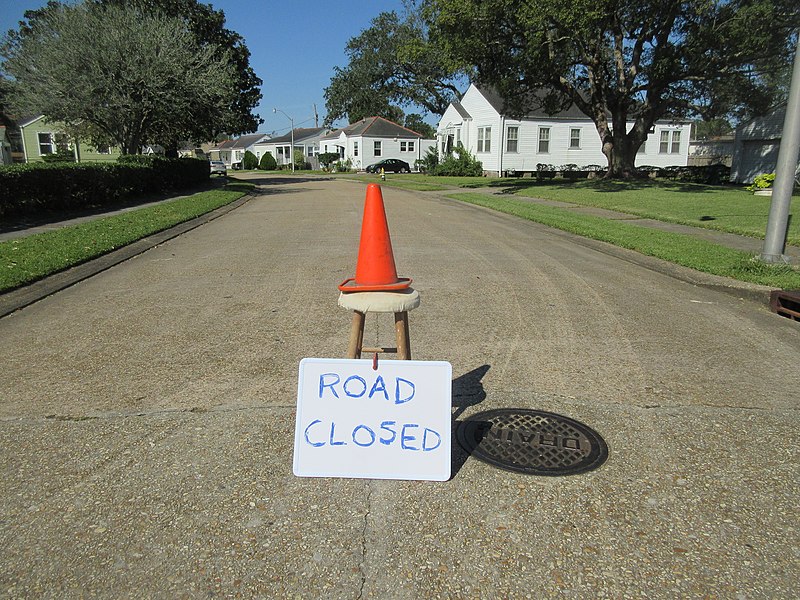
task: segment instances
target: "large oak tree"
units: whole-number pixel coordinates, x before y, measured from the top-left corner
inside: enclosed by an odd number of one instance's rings
[[[425,13],[435,39],[453,61],[451,68],[477,68],[477,82],[494,86],[507,100],[509,114],[523,115],[535,102],[553,112],[574,102],[594,123],[608,161],[608,176],[616,177],[632,176],[636,154],[656,119],[698,116],[711,118],[733,113],[742,106],[756,113],[775,101],[776,77],[790,60],[797,33],[791,33],[799,25],[797,0],[499,0],[426,0]]]

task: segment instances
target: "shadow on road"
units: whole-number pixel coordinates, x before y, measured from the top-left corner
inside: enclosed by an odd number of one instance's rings
[[[483,365],[454,379],[452,383],[452,404],[455,409],[452,416],[451,435],[451,479],[455,477],[470,456],[458,443],[456,433],[462,421],[457,420],[468,407],[475,406],[481,403],[487,397],[481,380],[489,370],[491,365]]]

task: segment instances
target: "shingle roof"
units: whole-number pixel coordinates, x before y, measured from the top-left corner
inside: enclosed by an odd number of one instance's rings
[[[319,135],[326,130],[323,128],[296,128],[294,131],[294,139],[295,143],[302,140]],[[291,130],[288,134],[268,139],[269,143],[285,143],[283,142],[291,143]]]
[[[326,136],[327,139],[338,138],[341,133],[345,133],[348,136],[360,136],[367,135],[371,137],[380,137],[423,138],[421,134],[381,117],[375,116],[365,118],[355,123],[349,125]]]
[[[584,113],[573,103],[565,110],[560,111],[552,115],[547,113],[533,95],[531,97],[530,106],[522,116],[524,118],[537,119],[541,118],[566,119],[572,120],[581,119],[589,120],[589,117]],[[497,91],[492,88],[480,88],[476,86],[478,90],[484,97],[500,115],[509,115],[508,102]]]
[[[246,148],[258,142],[262,139],[266,137],[266,134],[260,133],[244,135],[236,139],[230,148]]]

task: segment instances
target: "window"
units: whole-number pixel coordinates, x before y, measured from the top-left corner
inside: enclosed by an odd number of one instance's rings
[[[580,128],[570,128],[570,142],[569,149],[580,149],[580,135],[581,131]]]
[[[538,153],[549,153],[550,131],[550,127],[540,127],[539,130]]]
[[[407,142],[405,141],[401,141],[400,144],[400,151],[402,152],[406,152],[407,150]]]
[[[353,143],[353,150],[354,156],[359,156],[359,142],[355,141]]]
[[[53,133],[46,133],[40,132],[36,135],[38,136],[39,154],[43,156],[55,153],[54,146]]]
[[[510,153],[514,153],[518,152],[518,134],[519,128],[516,126],[509,126],[507,130],[507,146],[506,151]]]
[[[409,141],[408,140],[407,145],[408,152],[414,152],[415,148],[415,142],[413,141]]]
[[[678,154],[680,151],[680,141],[681,133],[678,129],[672,132],[672,136],[671,153],[674,154]]]
[[[374,156],[378,157],[382,155],[382,142],[380,141],[375,141],[374,144]]]
[[[107,155],[111,153],[111,150],[109,145],[99,145],[96,149],[97,153]]]
[[[491,127],[482,127],[478,129],[477,152],[491,152]]]
[[[680,152],[680,140],[681,134],[680,130],[662,130],[660,136],[659,153],[664,154],[670,153],[677,154]]]

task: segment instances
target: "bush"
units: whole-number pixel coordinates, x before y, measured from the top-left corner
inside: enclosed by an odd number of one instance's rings
[[[438,176],[483,176],[483,168],[482,163],[472,156],[468,150],[460,144],[457,149],[447,156],[433,169],[431,173]]]
[[[434,174],[439,164],[439,160],[438,153],[435,147],[430,147],[426,153],[421,159],[417,160],[415,165],[420,172]]]
[[[277,169],[277,162],[270,152],[266,152],[261,158],[258,168],[262,170],[272,171]]]
[[[186,189],[209,179],[210,172],[209,161],[189,158],[179,159],[168,159],[161,156],[121,156],[117,162],[99,163],[35,163],[12,165],[0,167],[0,217],[27,215],[55,210],[60,211],[104,206],[146,194]]]
[[[745,188],[749,191],[755,191],[759,190],[772,188],[773,186],[776,175],[775,173],[764,173],[766,174],[761,174],[755,177],[751,185]]]
[[[310,164],[306,162],[306,157],[302,150],[295,150],[293,157],[294,162],[296,170],[306,170],[310,169]]]
[[[244,155],[242,162],[242,168],[245,170],[253,170],[257,169],[259,165],[259,161],[255,154],[248,150],[247,150]]]
[[[338,153],[332,153],[320,153],[318,157],[321,166],[326,169],[330,168],[331,165],[338,161],[339,161],[340,157]]]

